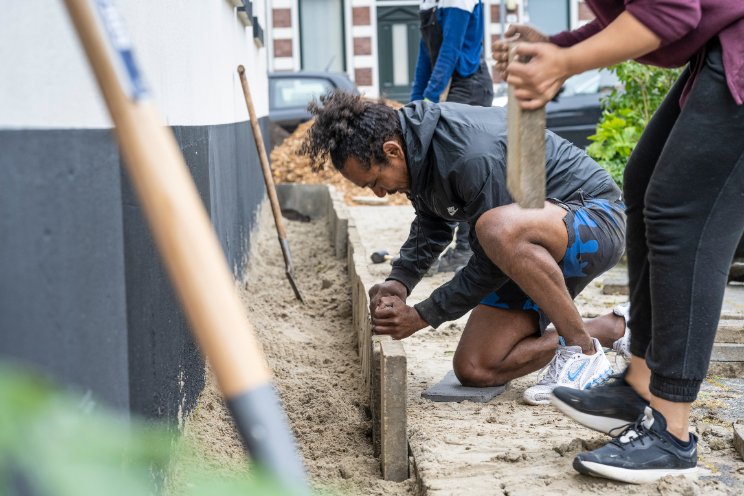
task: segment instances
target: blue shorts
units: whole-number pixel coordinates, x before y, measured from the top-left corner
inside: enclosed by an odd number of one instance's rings
[[[615,265],[624,253],[626,221],[623,202],[587,197],[580,191],[567,200],[547,199],[551,202],[565,209],[566,214],[563,219],[568,232],[568,245],[563,258],[559,263],[569,293],[573,299],[594,279]],[[502,287],[486,296],[480,303],[494,308],[515,309],[537,312],[539,318],[540,333],[551,323],[548,318],[533,301],[515,282],[508,280]]]

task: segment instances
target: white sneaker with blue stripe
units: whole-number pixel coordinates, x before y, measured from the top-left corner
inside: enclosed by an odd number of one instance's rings
[[[580,346],[571,346],[559,345],[555,355],[549,364],[540,371],[537,385],[528,388],[523,395],[524,401],[529,404],[536,405],[549,404],[551,393],[555,387],[562,386],[577,389],[588,389],[606,382],[614,372],[612,367],[605,355],[602,347],[597,339],[593,338],[595,353],[591,355],[583,354]]]

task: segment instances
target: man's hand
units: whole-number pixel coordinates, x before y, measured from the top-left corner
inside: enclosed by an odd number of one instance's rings
[[[405,302],[396,296],[386,296],[379,299],[379,304],[372,313],[373,332],[377,334],[386,334],[397,340],[403,339],[428,326],[427,322],[423,320],[416,309],[405,304]]]
[[[375,310],[378,306],[381,298],[387,296],[395,296],[404,302],[406,301],[408,292],[406,286],[396,280],[388,280],[382,283],[375,284],[368,292],[370,300],[369,307],[370,316],[374,315]]]
[[[549,42],[549,38],[538,30],[528,25],[513,24],[508,27],[503,40],[498,40],[492,44],[492,55],[496,63],[496,69],[501,73],[504,80],[507,76],[508,54],[508,43],[515,41],[532,42],[530,43],[541,42]]]

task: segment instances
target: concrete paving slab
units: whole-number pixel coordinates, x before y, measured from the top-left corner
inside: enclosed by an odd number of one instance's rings
[[[744,419],[733,423],[734,439],[734,446],[740,457],[744,460]]]
[[[443,379],[433,386],[422,393],[422,397],[428,400],[436,402],[454,402],[471,401],[479,403],[486,403],[506,391],[507,385],[492,387],[466,387],[461,384],[455,375],[454,371],[449,370]]]
[[[727,343],[733,343],[744,344],[744,320],[721,320],[719,323],[716,338],[716,342]]]
[[[730,362],[744,362],[744,344],[726,343],[715,343],[713,349],[711,361]]]

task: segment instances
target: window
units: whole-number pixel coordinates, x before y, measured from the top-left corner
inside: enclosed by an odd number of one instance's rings
[[[299,0],[300,8],[301,65],[303,70],[344,72],[345,68],[344,29],[343,21],[344,17],[343,0]]]
[[[310,101],[325,94],[335,87],[327,80],[320,78],[299,77],[297,78],[282,78],[272,79],[270,93],[272,97],[271,106],[272,109],[283,109],[297,107],[306,107]]]
[[[619,82],[615,74],[608,70],[598,70],[594,69],[572,76],[565,81],[563,91],[560,96],[563,97],[578,95],[595,94],[603,92],[618,86]]]

